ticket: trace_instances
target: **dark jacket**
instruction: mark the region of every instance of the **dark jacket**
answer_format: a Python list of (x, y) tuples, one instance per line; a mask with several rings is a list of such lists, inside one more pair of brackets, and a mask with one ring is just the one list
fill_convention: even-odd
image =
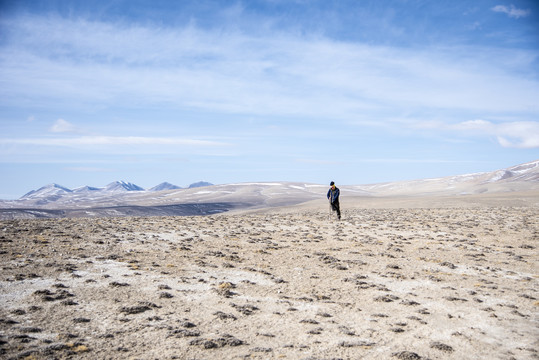
[(327, 198), (330, 199), (330, 195), (332, 197), (331, 199), (331, 203), (338, 202), (339, 198), (340, 192), (339, 188), (335, 187), (335, 190), (329, 189), (327, 194)]

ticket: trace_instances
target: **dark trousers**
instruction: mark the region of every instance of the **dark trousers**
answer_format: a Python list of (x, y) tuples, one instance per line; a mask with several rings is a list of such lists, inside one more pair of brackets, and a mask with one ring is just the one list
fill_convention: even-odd
[(338, 200), (335, 201), (331, 203), (332, 209), (334, 211), (336, 211), (339, 219), (341, 218), (340, 205)]

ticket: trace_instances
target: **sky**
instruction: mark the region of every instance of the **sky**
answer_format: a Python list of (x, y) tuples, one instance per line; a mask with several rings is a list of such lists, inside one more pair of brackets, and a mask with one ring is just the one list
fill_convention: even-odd
[(139, 0), (76, 1), (58, 0), (0, 0), (0, 199), (15, 199), (46, 184), (57, 183), (71, 189), (85, 185), (101, 187), (120, 179), (148, 188), (165, 181), (181, 186), (202, 180), (217, 184), (263, 181), (292, 181), (321, 184), (356, 185), (447, 176), (495, 170), (539, 159), (539, 7), (533, 0), (385, 0), (222, 0), (143, 1)]

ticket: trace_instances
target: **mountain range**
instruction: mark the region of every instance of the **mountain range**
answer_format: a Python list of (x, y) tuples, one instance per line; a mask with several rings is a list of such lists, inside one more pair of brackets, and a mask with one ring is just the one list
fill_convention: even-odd
[[(116, 181), (107, 185), (103, 188), (99, 188), (87, 186), (80, 187), (72, 190), (63, 186), (54, 183), (46, 185), (36, 190), (32, 190), (21, 197), (20, 200), (29, 199), (44, 199), (50, 201), (55, 201), (65, 195), (72, 193), (96, 194), (109, 195), (113, 193), (120, 193), (132, 191), (146, 191), (145, 189), (133, 183), (122, 181)], [(157, 191), (181, 189), (179, 186), (171, 184), (166, 181), (147, 190), (148, 191)], [(202, 181), (192, 184), (187, 188), (193, 188), (214, 185), (210, 183)]]
[[(57, 184), (50, 184), (29, 192), (17, 200), (8, 200), (0, 201), (0, 219), (17, 218), (94, 216), (157, 215), (203, 215), (238, 209), (257, 209), (298, 204), (313, 200), (325, 199), (328, 185), (313, 184), (294, 182), (264, 182), (215, 185), (205, 182), (192, 183), (187, 189), (165, 182), (146, 190), (130, 182), (116, 181), (102, 188), (86, 186), (75, 189), (70, 189)], [(530, 162), (495, 171), (428, 179), (361, 185), (339, 185), (342, 195), (349, 201), (358, 198), (417, 197), (424, 196), (447, 196), (460, 197), (468, 195), (506, 193), (539, 192), (539, 160)]]

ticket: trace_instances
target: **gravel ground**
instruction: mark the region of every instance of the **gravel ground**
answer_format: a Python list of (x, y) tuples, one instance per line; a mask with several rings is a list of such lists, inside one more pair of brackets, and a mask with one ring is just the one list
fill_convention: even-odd
[(432, 359), (539, 359), (539, 255), (539, 208), (494, 206), (446, 208), (344, 208), (340, 223), (317, 207), (290, 208), (272, 212), (216, 215), (203, 217), (143, 217), (13, 220), (0, 222), (1, 267), (0, 284), (0, 358), (12, 359)]

